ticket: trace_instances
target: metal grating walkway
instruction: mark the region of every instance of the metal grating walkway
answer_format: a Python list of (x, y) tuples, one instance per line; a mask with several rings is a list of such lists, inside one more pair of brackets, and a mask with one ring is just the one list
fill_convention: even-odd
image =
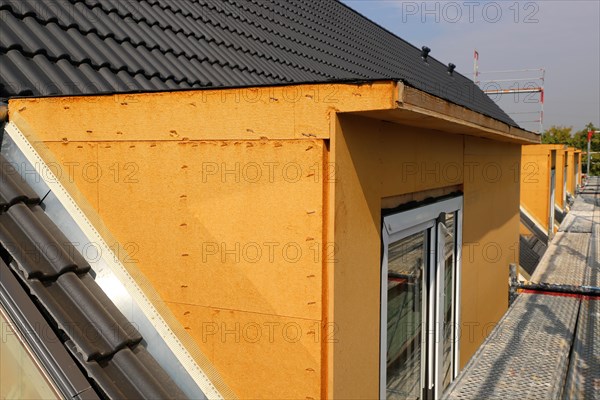
[(600, 399), (600, 299), (584, 299), (581, 303), (579, 318), (565, 390), (565, 397), (572, 399)]
[[(600, 399), (600, 298), (576, 295), (526, 291), (521, 293), (444, 395), (448, 399)], [(531, 279), (535, 282), (580, 286), (600, 286), (600, 178), (592, 177), (576, 201), (539, 264)]]
[(531, 278), (532, 282), (541, 282), (553, 284), (559, 284), (579, 286), (583, 285), (585, 280), (588, 258), (588, 252), (591, 239), (591, 233), (559, 232), (555, 236)]
[(475, 355), (472, 360), (450, 389), (449, 399), (553, 399), (562, 389), (566, 374), (566, 366), (569, 361), (569, 354), (580, 301), (574, 297), (521, 294), (516, 301)]

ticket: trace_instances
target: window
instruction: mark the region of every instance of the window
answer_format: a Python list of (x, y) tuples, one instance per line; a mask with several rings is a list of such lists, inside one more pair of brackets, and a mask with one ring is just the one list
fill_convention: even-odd
[(79, 394), (86, 392), (85, 398), (94, 398), (94, 391), (90, 390), (90, 383), (82, 373), (65, 347), (15, 276), (4, 261), (8, 254), (0, 243), (0, 332), (1, 336), (0, 345), (0, 399), (42, 399), (75, 398)]
[(567, 208), (567, 193), (568, 187), (567, 189), (568, 173), (568, 154), (566, 151), (563, 156), (565, 161), (563, 176), (563, 183), (562, 202), (562, 206), (563, 210)]
[(21, 341), (17, 334), (0, 309), (0, 330), (2, 333), (2, 340), (0, 340), (0, 399), (58, 399), (59, 397), (57, 393), (26, 345)]
[(550, 155), (550, 188), (549, 211), (549, 220), (548, 237), (549, 239), (554, 236), (555, 214), (555, 203), (556, 181), (556, 150), (551, 150)]
[(580, 154), (576, 153), (574, 157), (574, 174), (575, 184), (574, 182), (575, 191), (574, 195), (577, 195), (579, 190), (579, 176), (581, 167), (580, 166)]
[(457, 331), (459, 320), (459, 298), (461, 233), (462, 223), (462, 197), (457, 197), (384, 217), (382, 232), (383, 250), (381, 292), (381, 328), (380, 397), (390, 399), (424, 399), (433, 396), (437, 399), (457, 374), (459, 347)]

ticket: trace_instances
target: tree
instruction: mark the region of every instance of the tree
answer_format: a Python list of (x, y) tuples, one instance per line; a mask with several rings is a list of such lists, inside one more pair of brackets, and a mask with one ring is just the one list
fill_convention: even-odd
[(572, 139), (572, 131), (573, 127), (558, 126), (554, 125), (542, 133), (542, 143), (547, 144), (564, 144), (571, 145)]
[[(600, 129), (594, 126), (590, 121), (585, 128), (575, 133), (573, 140), (573, 146), (582, 150), (587, 150), (587, 143), (588, 131), (595, 131)], [(600, 151), (600, 134), (597, 133), (593, 135), (592, 140), (591, 147), (594, 152)]]
[(575, 133), (573, 137), (572, 142), (573, 147), (574, 147), (581, 150), (587, 150), (587, 135), (588, 137), (587, 129), (583, 130), (581, 130)]
[[(585, 128), (572, 135), (572, 127), (559, 126), (553, 125), (542, 134), (542, 143), (547, 144), (562, 144), (571, 146), (584, 151), (582, 161), (583, 171), (586, 171), (587, 157), (586, 153), (587, 151), (588, 130), (600, 130), (590, 122), (586, 126)], [(590, 174), (593, 175), (600, 175), (600, 155), (594, 154), (591, 165)], [(600, 152), (600, 134), (595, 134), (592, 136), (591, 147), (592, 152)]]
[[(575, 134), (573, 145), (583, 151), (582, 163), (583, 171), (587, 171), (587, 145), (588, 131), (600, 130), (590, 122), (586, 126), (585, 128)], [(590, 171), (590, 175), (600, 175), (600, 158), (598, 154), (592, 154), (592, 161)], [(596, 133), (592, 135), (591, 146), (591, 152), (600, 152), (600, 134)]]

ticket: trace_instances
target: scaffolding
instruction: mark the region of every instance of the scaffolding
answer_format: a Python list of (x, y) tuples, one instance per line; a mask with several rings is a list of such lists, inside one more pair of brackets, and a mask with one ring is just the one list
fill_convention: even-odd
[[(527, 94), (540, 94), (537, 103), (539, 103), (539, 110), (531, 111), (516, 111), (507, 113), (511, 116), (519, 116), (514, 118), (516, 123), (523, 124), (538, 124), (539, 129), (539, 133), (543, 133), (544, 107), (544, 92), (545, 72), (545, 68), (536, 68), (505, 70), (487, 71), (483, 72), (479, 70), (479, 54), (476, 49), (474, 52), (474, 64), (473, 79), (476, 85), (480, 86), (484, 93), (493, 96), (514, 95), (517, 103), (520, 95)], [(496, 76), (502, 77), (500, 79), (489, 79), (481, 80), (479, 75)], [(510, 74), (517, 77), (507, 77)], [(527, 78), (523, 75), (532, 75)]]

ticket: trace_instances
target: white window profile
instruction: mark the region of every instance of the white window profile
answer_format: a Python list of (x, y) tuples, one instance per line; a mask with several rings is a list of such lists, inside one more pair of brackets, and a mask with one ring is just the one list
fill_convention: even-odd
[(380, 398), (399, 399), (419, 399), (428, 396), (439, 397), (458, 372), (460, 343), (457, 331), (460, 321), (460, 276), (462, 237), (462, 216), (463, 200), (462, 195), (384, 217), (382, 230), (383, 252), (381, 274), (381, 310), (380, 383)]

